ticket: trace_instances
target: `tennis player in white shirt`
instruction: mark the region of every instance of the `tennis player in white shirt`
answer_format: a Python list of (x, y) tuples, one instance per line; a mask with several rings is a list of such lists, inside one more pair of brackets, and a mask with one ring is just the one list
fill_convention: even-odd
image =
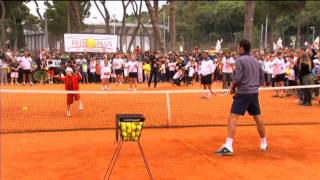
[(212, 81), (214, 77), (214, 72), (216, 68), (215, 63), (214, 65), (213, 60), (209, 59), (209, 55), (208, 52), (204, 52), (204, 58), (201, 63), (201, 68), (200, 72), (201, 78), (201, 84), (203, 85), (203, 89), (206, 90), (210, 90), (210, 92), (209, 93), (205, 93), (203, 97), (209, 99), (213, 93), (211, 87), (213, 81)]

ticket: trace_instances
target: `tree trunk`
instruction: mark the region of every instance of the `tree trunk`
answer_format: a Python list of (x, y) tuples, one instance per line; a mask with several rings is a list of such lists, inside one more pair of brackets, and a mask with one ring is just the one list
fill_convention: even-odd
[(6, 48), (6, 39), (7, 41), (6, 33), (5, 29), (6, 29), (4, 21), (0, 21), (1, 25), (0, 23), (1, 29), (1, 49), (4, 51)]
[(302, 18), (298, 17), (297, 22), (297, 26), (296, 41), (296, 46), (295, 44), (296, 48), (300, 48), (301, 36), (301, 19)]
[(252, 32), (253, 28), (254, 12), (254, 1), (245, 1), (245, 12), (244, 29), (244, 39), (246, 39), (252, 43)]
[(169, 24), (170, 28), (169, 31), (170, 37), (170, 41), (171, 51), (175, 52), (176, 50), (176, 2), (173, 0), (171, 0), (170, 3), (170, 10), (169, 19), (170, 17), (169, 22), (170, 20)]
[(69, 7), (70, 14), (69, 12), (70, 18), (70, 25), (71, 25), (70, 29), (71, 33), (79, 33), (81, 30), (81, 24), (80, 7), (80, 2), (78, 1), (69, 1), (70, 4)]
[(149, 0), (145, 0), (145, 4), (146, 4), (151, 21), (153, 29), (154, 39), (153, 50), (164, 50), (164, 44), (160, 30), (159, 23), (159, 16), (158, 1), (156, 0), (154, 0), (154, 6), (153, 8)]
[(122, 0), (123, 10), (123, 15), (122, 24), (120, 36), (120, 50), (122, 53), (123, 49), (123, 37), (125, 29), (126, 13), (127, 8), (130, 2), (129, 0), (126, 5), (124, 1), (125, 0)]
[(110, 20), (110, 16), (105, 4), (106, 2), (105, 0), (101, 0), (100, 3), (102, 4), (105, 14), (104, 16), (103, 14), (96, 1), (97, 0), (94, 0), (94, 2), (100, 14), (103, 18), (104, 19), (106, 28), (105, 31), (106, 34), (110, 34), (111, 33), (110, 30), (109, 22)]
[(141, 17), (142, 5), (142, 1), (140, 1), (140, 6), (138, 11), (138, 7), (136, 1), (131, 1), (132, 6), (134, 13), (135, 17), (136, 17), (138, 24), (134, 31), (131, 39), (127, 48), (127, 52), (128, 51), (130, 50), (133, 43), (133, 39), (134, 40), (141, 25)]

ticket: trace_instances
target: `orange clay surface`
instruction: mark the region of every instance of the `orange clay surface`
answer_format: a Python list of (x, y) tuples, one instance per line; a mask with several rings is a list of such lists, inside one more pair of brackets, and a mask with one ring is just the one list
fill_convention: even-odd
[[(259, 141), (258, 135), (254, 126), (238, 127), (234, 145), (235, 155), (231, 157), (222, 157), (212, 154), (225, 141), (226, 127), (195, 128), (145, 129), (142, 133), (141, 142), (151, 170), (155, 179), (173, 180), (222, 179), (288, 179), (297, 180), (304, 179), (320, 179), (320, 140), (318, 133), (320, 129), (320, 125), (288, 125), (286, 126), (267, 126), (267, 131), (270, 148), (268, 152), (262, 152), (258, 151)], [(99, 131), (86, 131), (47, 133), (2, 134), (1, 157), (1, 180), (7, 180), (83, 180), (102, 180), (113, 153), (116, 147), (113, 130), (103, 130)], [(123, 147), (110, 179), (129, 179), (140, 180), (149, 179), (146, 171), (136, 143), (124, 143)]]
[[(143, 129), (141, 142), (148, 160), (154, 179), (320, 179), (320, 146), (318, 133), (320, 129), (320, 125), (289, 125), (285, 126), (267, 126), (268, 139), (270, 143), (270, 152), (263, 153), (258, 150), (259, 138), (254, 126), (242, 127), (238, 128), (234, 145), (235, 157), (220, 157), (213, 155), (213, 151), (220, 147), (225, 139), (226, 127), (219, 127), (156, 129)], [(173, 126), (202, 125), (206, 124), (225, 125), (232, 101), (232, 96), (215, 96), (209, 100), (200, 98), (201, 94), (170, 94), (171, 116), (171, 122), (168, 122), (168, 117), (166, 105), (166, 96), (157, 94), (103, 95), (81, 95), (84, 105), (84, 110), (79, 112), (76, 105), (72, 106), (72, 118), (65, 117), (65, 95), (21, 95), (3, 94), (1, 98), (1, 132), (12, 132), (20, 130), (48, 130), (94, 128), (114, 128), (114, 118), (116, 113), (143, 113), (146, 117), (146, 126), (164, 126), (169, 124)], [(1, 144), (0, 179), (6, 180), (23, 179), (37, 180), (48, 179), (101, 180), (116, 147), (114, 129), (104, 130), (77, 131), (7, 134), (1, 134)], [(304, 107), (298, 106), (294, 97), (281, 98), (271, 98), (273, 92), (261, 92), (260, 99), (264, 121), (269, 124), (288, 123), (307, 123), (320, 122), (319, 107), (314, 100), (313, 107)], [(110, 179), (149, 179), (136, 143), (125, 143), (121, 152), (113, 173)], [(64, 86), (60, 85), (10, 86), (0, 86), (3, 89), (63, 90)], [(191, 87), (177, 87), (170, 84), (160, 84), (156, 90), (187, 89), (200, 89), (199, 83)], [(94, 84), (80, 85), (80, 90), (100, 90), (100, 85)], [(251, 120), (246, 116), (239, 120), (239, 124), (252, 124)], [(128, 90), (127, 84), (120, 86), (112, 86), (112, 90)], [(154, 90), (154, 88), (149, 88), (144, 84), (139, 84), (138, 90)], [(215, 83), (214, 88), (221, 88), (221, 83)], [(28, 110), (21, 110), (25, 105)]]

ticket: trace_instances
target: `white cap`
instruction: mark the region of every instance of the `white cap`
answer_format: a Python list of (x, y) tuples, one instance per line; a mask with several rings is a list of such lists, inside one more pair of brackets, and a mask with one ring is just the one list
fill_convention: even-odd
[(73, 72), (72, 68), (68, 67), (66, 68), (66, 72), (70, 72), (73, 73)]
[(320, 64), (320, 61), (318, 59), (314, 59), (316, 60), (313, 60), (314, 64)]

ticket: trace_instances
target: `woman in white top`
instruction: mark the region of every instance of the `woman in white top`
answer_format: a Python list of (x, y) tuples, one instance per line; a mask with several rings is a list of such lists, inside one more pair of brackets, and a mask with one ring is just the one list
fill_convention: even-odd
[(268, 56), (264, 62), (264, 69), (267, 77), (266, 79), (267, 81), (265, 85), (268, 86), (272, 86), (272, 77), (273, 73), (272, 62), (272, 56), (269, 56), (269, 58)]
[(233, 68), (235, 64), (235, 62), (229, 51), (228, 50), (225, 54), (225, 55), (222, 60), (222, 77), (223, 85), (223, 89), (228, 89), (230, 87), (233, 76)]
[(103, 64), (105, 65), (103, 67), (102, 65), (101, 72), (101, 76), (102, 86), (102, 90), (108, 90), (110, 89), (109, 82), (111, 74), (111, 63), (106, 59), (105, 59)]
[(141, 83), (143, 82), (143, 63), (140, 59), (138, 62), (138, 82)]
[(24, 56), (21, 57), (19, 63), (21, 67), (23, 70), (23, 85), (27, 84), (26, 83), (26, 79), (28, 84), (29, 81), (30, 85), (34, 84), (32, 82), (31, 70), (31, 66), (32, 58), (30, 57), (30, 53), (26, 51)]
[(165, 62), (163, 61), (161, 61), (161, 65), (159, 70), (160, 74), (160, 78), (161, 82), (165, 82), (165, 78), (166, 72)]
[[(277, 87), (281, 87), (284, 86), (285, 76), (285, 70), (286, 66), (283, 58), (281, 52), (277, 52), (277, 55), (272, 62), (273, 72), (273, 77), (275, 82), (275, 86)], [(274, 97), (278, 97), (283, 98), (284, 96), (284, 90), (276, 90), (275, 93), (276, 94), (272, 96)]]
[(216, 68), (215, 63), (214, 65), (213, 60), (209, 59), (209, 55), (208, 52), (205, 52), (204, 54), (204, 58), (201, 63), (201, 72), (200, 70), (201, 78), (201, 83), (203, 86), (204, 90), (208, 90), (207, 89), (211, 92), (203, 94), (203, 97), (209, 99), (213, 93), (211, 89), (212, 81), (214, 77), (214, 72)]
[(171, 82), (175, 73), (176, 69), (176, 63), (174, 61), (170, 61), (172, 62), (168, 63), (169, 75), (169, 81)]
[(90, 61), (89, 68), (89, 79), (91, 80), (88, 80), (92, 82), (90, 83), (95, 83), (96, 81), (95, 76), (96, 78), (96, 67), (97, 63), (95, 59), (96, 58), (92, 58)]
[[(137, 86), (138, 70), (138, 62), (136, 61), (136, 57), (135, 55), (131, 55), (130, 60), (128, 63), (129, 80), (129, 90), (137, 91), (135, 90), (137, 90)], [(134, 89), (133, 87), (134, 85)]]
[(129, 60), (124, 60), (123, 68), (124, 72), (124, 83), (127, 83), (128, 81), (129, 68), (128, 63), (129, 65)]

